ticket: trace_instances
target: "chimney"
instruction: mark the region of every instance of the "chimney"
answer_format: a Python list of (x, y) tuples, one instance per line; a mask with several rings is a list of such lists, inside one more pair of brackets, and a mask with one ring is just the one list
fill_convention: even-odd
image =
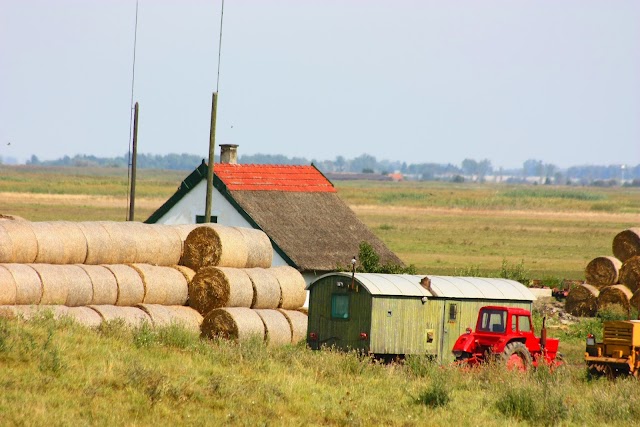
[(237, 164), (237, 150), (238, 144), (220, 144), (220, 163)]

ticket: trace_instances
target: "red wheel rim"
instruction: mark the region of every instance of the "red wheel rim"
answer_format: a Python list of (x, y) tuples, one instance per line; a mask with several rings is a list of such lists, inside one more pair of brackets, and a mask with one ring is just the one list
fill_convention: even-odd
[(517, 354), (513, 354), (508, 358), (507, 363), (507, 368), (511, 370), (526, 371), (526, 365), (521, 357)]

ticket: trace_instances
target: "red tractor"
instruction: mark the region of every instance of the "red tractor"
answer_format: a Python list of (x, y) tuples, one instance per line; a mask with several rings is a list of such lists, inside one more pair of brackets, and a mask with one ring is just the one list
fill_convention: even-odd
[(459, 337), (452, 350), (457, 362), (461, 364), (474, 365), (490, 361), (501, 363), (512, 369), (525, 370), (531, 367), (537, 367), (541, 362), (553, 366), (560, 365), (561, 357), (557, 352), (559, 343), (559, 339), (547, 338), (544, 319), (540, 338), (535, 336), (530, 311), (520, 308), (497, 306), (485, 306), (480, 309), (478, 316), (475, 332), (468, 328), (466, 333)]

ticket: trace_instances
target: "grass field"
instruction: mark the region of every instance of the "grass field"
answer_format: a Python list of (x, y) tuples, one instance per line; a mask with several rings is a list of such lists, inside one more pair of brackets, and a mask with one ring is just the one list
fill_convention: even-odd
[[(640, 225), (640, 188), (557, 187), (492, 184), (460, 184), (436, 182), (338, 182), (336, 186), (340, 196), (373, 231), (407, 264), (414, 264), (421, 274), (451, 274), (471, 268), (488, 275), (497, 272), (504, 261), (510, 264), (523, 264), (533, 279), (583, 279), (585, 265), (594, 257), (611, 254), (612, 239), (619, 232), (629, 227)], [(57, 168), (0, 166), (0, 213), (19, 215), (31, 220), (125, 220), (127, 216), (127, 171), (116, 168)], [(142, 169), (138, 172), (135, 220), (143, 221), (173, 194), (188, 173), (184, 171), (159, 171)]]
[[(589, 319), (569, 327), (549, 318), (550, 335), (561, 339), (560, 349), (568, 363), (552, 374), (546, 368), (520, 375), (495, 366), (469, 372), (449, 366), (437, 366), (424, 357), (410, 357), (402, 364), (383, 365), (357, 355), (327, 351), (313, 352), (303, 345), (268, 348), (261, 342), (234, 343), (203, 340), (179, 328), (126, 330), (121, 323), (107, 323), (97, 330), (87, 330), (65, 319), (57, 321), (45, 316), (30, 322), (0, 319), (0, 425), (355, 425), (421, 426), (425, 425), (490, 426), (519, 425), (632, 425), (640, 416), (640, 399), (636, 380), (592, 380), (586, 375), (583, 363), (584, 337), (588, 332), (601, 333), (600, 319)], [(534, 278), (582, 278), (585, 265), (594, 256), (611, 254), (611, 241), (617, 232), (640, 223), (640, 193), (637, 189), (552, 187), (430, 183), (404, 183), (336, 182), (339, 194), (365, 223), (407, 263), (414, 263), (421, 273), (446, 274), (469, 270), (494, 274), (504, 263), (523, 264)], [(33, 220), (124, 220), (127, 214), (126, 171), (115, 169), (56, 169), (0, 166), (0, 214), (15, 214)], [(187, 172), (139, 171), (136, 220), (144, 220), (174, 192)], [(535, 312), (535, 323), (539, 330), (542, 318)]]

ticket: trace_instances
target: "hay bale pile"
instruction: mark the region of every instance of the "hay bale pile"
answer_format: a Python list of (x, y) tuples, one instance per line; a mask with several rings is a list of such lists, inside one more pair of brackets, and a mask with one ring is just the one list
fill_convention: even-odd
[[(204, 316), (202, 334), (206, 337), (219, 337), (243, 340), (251, 336), (260, 335), (270, 346), (296, 343), (306, 336), (307, 316), (301, 312), (293, 312), (304, 304), (306, 295), (304, 278), (298, 271), (290, 267), (253, 268), (201, 267), (195, 275), (189, 285), (189, 304)], [(262, 322), (259, 328), (258, 319)]]
[(307, 315), (300, 311), (306, 296), (304, 279), (298, 271), (290, 267), (271, 267), (273, 252), (269, 238), (260, 230), (211, 224), (201, 225), (154, 225), (131, 222), (34, 222), (0, 217), (0, 317), (22, 317), (27, 319), (50, 310), (55, 317), (69, 316), (84, 325), (95, 327), (106, 321), (122, 320), (127, 326), (138, 327), (145, 323), (159, 328), (176, 323), (208, 337), (214, 336), (241, 339), (256, 335), (272, 346), (297, 342), (306, 336)]
[(567, 297), (565, 307), (569, 313), (578, 316), (595, 316), (599, 310), (611, 309), (624, 311), (630, 314), (632, 310), (640, 311), (640, 228), (631, 228), (618, 233), (614, 238), (612, 244), (613, 256), (599, 256), (590, 261), (585, 268), (585, 275), (586, 283), (572, 289)]

